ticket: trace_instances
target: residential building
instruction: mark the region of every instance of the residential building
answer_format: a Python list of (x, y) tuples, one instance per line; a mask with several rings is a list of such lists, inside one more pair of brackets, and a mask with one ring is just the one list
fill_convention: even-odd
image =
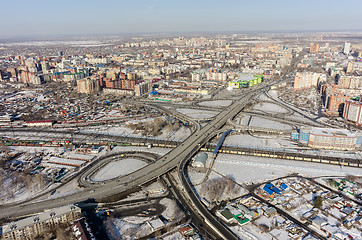
[(34, 216), (22, 219), (18, 221), (7, 224), (1, 227), (0, 235), (1, 234), (2, 239), (7, 240), (32, 239), (36, 236), (40, 234), (45, 232), (47, 228), (51, 227), (55, 227), (60, 224), (68, 222), (78, 218), (81, 216), (81, 209), (74, 205), (67, 205), (65, 206), (48, 210), (44, 212)]
[(81, 80), (77, 80), (77, 92), (80, 93), (84, 93), (88, 94), (95, 93), (99, 91), (100, 91), (99, 80), (93, 79), (79, 79)]
[(343, 53), (346, 55), (350, 55), (349, 54), (351, 50), (351, 43), (345, 42), (343, 49)]
[(310, 53), (318, 53), (319, 51), (319, 44), (311, 43), (310, 44)]
[(295, 77), (294, 80), (294, 89), (300, 89), (309, 88), (313, 86), (317, 86), (319, 82), (319, 79), (321, 75), (320, 73), (304, 72), (297, 72)]
[(362, 126), (362, 103), (361, 101), (347, 100), (345, 104), (343, 114), (343, 118), (348, 121), (352, 122), (359, 126)]
[(142, 96), (151, 92), (152, 90), (152, 81), (149, 80), (141, 83), (136, 84), (135, 87), (134, 92), (135, 90), (135, 96)]

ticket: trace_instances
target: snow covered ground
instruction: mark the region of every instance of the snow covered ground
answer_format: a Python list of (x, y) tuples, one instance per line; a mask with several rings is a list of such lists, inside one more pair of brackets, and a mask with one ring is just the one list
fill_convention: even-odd
[(239, 135), (231, 135), (227, 136), (224, 142), (224, 145), (227, 146), (249, 147), (262, 148), (272, 148), (280, 150), (280, 148), (292, 147), (295, 146), (295, 143), (285, 139), (281, 139), (280, 137), (257, 137), (246, 134), (241, 134)]
[(178, 108), (177, 111), (190, 117), (196, 119), (204, 119), (211, 118), (217, 115), (220, 112), (214, 111), (208, 111), (204, 110), (190, 109)]
[(257, 100), (262, 101), (270, 100), (269, 96), (268, 98), (264, 93), (260, 95), (257, 97)]
[(112, 154), (117, 152), (132, 151), (138, 151), (154, 153), (162, 155), (166, 154), (173, 149), (169, 148), (152, 148), (133, 146), (115, 146), (110, 153)]
[(103, 181), (126, 175), (139, 169), (147, 165), (147, 163), (138, 159), (128, 158), (124, 158), (126, 159), (122, 159), (114, 161), (113, 161), (107, 164), (93, 175), (91, 178), (94, 181)]
[[(151, 233), (152, 231), (147, 222), (155, 218), (150, 217), (130, 216), (126, 217), (118, 218), (111, 218), (106, 221), (107, 230), (108, 234), (112, 233), (114, 237), (110, 239), (136, 239)], [(173, 200), (165, 198), (160, 201), (160, 204), (165, 205), (165, 210), (161, 213), (166, 219), (171, 220), (179, 220), (184, 217), (184, 213), (181, 211)]]
[(279, 96), (279, 92), (276, 90), (269, 90), (268, 94), (272, 97), (275, 98), (277, 98)]
[(275, 121), (270, 120), (255, 116), (252, 119), (250, 126), (256, 127), (260, 127), (273, 129), (288, 130), (292, 130), (292, 127), (289, 125)]
[(253, 110), (259, 110), (270, 113), (288, 113), (288, 110), (276, 104), (268, 102), (262, 102), (253, 106)]
[[(82, 129), (81, 132), (92, 133), (102, 133), (106, 135), (115, 136), (136, 137), (143, 137), (141, 133), (135, 133), (133, 129), (126, 127), (128, 126), (100, 126), (102, 127), (96, 126), (98, 127), (91, 127)], [(162, 134), (158, 136), (153, 137), (149, 136), (150, 139), (173, 140), (178, 141), (182, 141), (188, 137), (191, 133), (190, 129), (183, 126), (181, 126), (178, 130), (169, 132), (162, 130)], [(133, 121), (134, 124), (137, 121)]]
[(261, 182), (284, 176), (293, 173), (298, 173), (304, 176), (309, 176), (313, 177), (330, 175), (331, 176), (351, 175), (362, 176), (361, 168), (342, 167), (335, 165), (297, 161), (265, 158), (246, 156), (223, 154), (219, 154), (216, 159), (214, 165), (214, 169), (224, 175), (232, 175), (238, 183)]
[(228, 106), (233, 102), (230, 100), (216, 100), (212, 101), (208, 101), (200, 102), (199, 104), (200, 106), (213, 107), (224, 107)]

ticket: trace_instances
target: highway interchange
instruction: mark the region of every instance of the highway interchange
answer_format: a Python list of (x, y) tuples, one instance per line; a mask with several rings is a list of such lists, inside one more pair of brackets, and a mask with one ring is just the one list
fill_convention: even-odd
[[(174, 194), (192, 214), (196, 222), (209, 232), (210, 236), (216, 239), (238, 239), (238, 237), (226, 226), (221, 222), (201, 203), (187, 179), (186, 167), (189, 160), (199, 151), (201, 147), (208, 143), (210, 139), (214, 137), (226, 123), (231, 123), (229, 122), (242, 111), (246, 104), (250, 102), (260, 91), (268, 89), (273, 83), (261, 87), (246, 91), (235, 101), (228, 107), (223, 109), (215, 118), (202, 127), (195, 121), (188, 119), (184, 119), (183, 115), (159, 106), (152, 105), (171, 115), (171, 114), (183, 120), (191, 122), (193, 126), (193, 133), (183, 142), (162, 157), (151, 156), (149, 159), (149, 164), (142, 168), (129, 174), (97, 184), (87, 181), (92, 171), (104, 165), (104, 163), (95, 163), (91, 165), (78, 176), (78, 181), (87, 188), (83, 191), (62, 197), (45, 200), (41, 202), (25, 203), (2, 207), (0, 209), (0, 219), (7, 218), (14, 218), (33, 214), (48, 209), (63, 206), (61, 205), (83, 202), (91, 199), (97, 202), (101, 202), (109, 197), (135, 189), (145, 184), (162, 176), (166, 176), (169, 181), (169, 186)], [(172, 176), (169, 173), (177, 168), (177, 177)], [(111, 158), (116, 156), (106, 156)]]

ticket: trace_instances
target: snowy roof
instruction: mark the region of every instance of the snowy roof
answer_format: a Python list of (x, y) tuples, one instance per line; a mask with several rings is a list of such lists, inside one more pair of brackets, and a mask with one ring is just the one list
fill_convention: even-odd
[(356, 137), (356, 134), (355, 134), (348, 130), (344, 129), (323, 128), (317, 128), (313, 127), (312, 129), (311, 127), (311, 134), (316, 135), (326, 136), (337, 137), (347, 137), (351, 138)]
[(252, 76), (248, 75), (242, 75), (236, 80), (239, 81), (248, 81), (256, 79), (257, 77)]
[(30, 226), (38, 222), (43, 222), (53, 218), (61, 216), (70, 212), (77, 211), (81, 212), (80, 211), (82, 210), (78, 207), (74, 205), (67, 205), (61, 207), (48, 210), (40, 214), (34, 216), (19, 220), (20, 221), (13, 222), (3, 226), (2, 229), (2, 234), (5, 234), (17, 229), (22, 229), (28, 226)]
[(208, 157), (207, 153), (200, 153), (196, 156), (195, 161), (196, 162), (200, 162), (204, 165), (205, 165)]
[(320, 227), (326, 225), (328, 222), (324, 219), (321, 217), (317, 215), (318, 216), (316, 216), (310, 220), (314, 223), (314, 224)]
[(156, 230), (164, 226), (164, 223), (158, 218), (155, 219), (148, 222), (148, 223), (150, 226), (152, 230)]

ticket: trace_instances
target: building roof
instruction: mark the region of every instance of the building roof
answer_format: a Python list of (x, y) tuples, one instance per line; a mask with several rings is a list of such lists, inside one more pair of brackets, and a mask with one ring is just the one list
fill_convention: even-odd
[(317, 128), (313, 127), (312, 129), (311, 127), (311, 134), (316, 135), (330, 137), (342, 137), (347, 138), (345, 137), (351, 138), (355, 138), (356, 136), (356, 134), (351, 132), (351, 131), (344, 129), (323, 128)]
[(152, 230), (156, 230), (164, 226), (164, 224), (159, 218), (155, 218), (157, 219), (154, 219), (148, 222), (148, 223)]
[(318, 216), (316, 216), (311, 219), (312, 223), (313, 223), (318, 226), (320, 227), (326, 225), (327, 223), (327, 221), (321, 217), (317, 215)]
[(228, 220), (232, 218), (233, 218), (233, 216), (231, 212), (229, 211), (231, 210), (225, 209), (224, 210), (220, 212), (223, 217)]
[(274, 192), (270, 189), (265, 186), (264, 185), (264, 189), (263, 187), (264, 191), (265, 191), (270, 195), (274, 194)]
[(281, 189), (284, 190), (288, 188), (288, 187), (285, 183), (281, 183), (280, 186)]
[(239, 78), (235, 81), (248, 81), (253, 80), (258, 78), (253, 76), (247, 75), (243, 75), (239, 76)]
[(207, 153), (202, 152), (204, 153), (199, 153), (196, 157), (194, 161), (195, 162), (200, 162), (204, 165), (205, 165), (208, 157)]
[(76, 211), (81, 211), (81, 210), (78, 206), (72, 205), (67, 205), (58, 208), (50, 209), (44, 212), (34, 216), (19, 220), (20, 221), (13, 222), (6, 225), (2, 226), (2, 234), (5, 234), (13, 231), (17, 229), (22, 229), (28, 226), (30, 226), (34, 224), (39, 222), (43, 222), (53, 218), (58, 217), (71, 212)]
[(282, 193), (281, 190), (276, 187), (272, 187), (274, 188), (271, 188), (271, 190), (278, 194), (281, 194)]

